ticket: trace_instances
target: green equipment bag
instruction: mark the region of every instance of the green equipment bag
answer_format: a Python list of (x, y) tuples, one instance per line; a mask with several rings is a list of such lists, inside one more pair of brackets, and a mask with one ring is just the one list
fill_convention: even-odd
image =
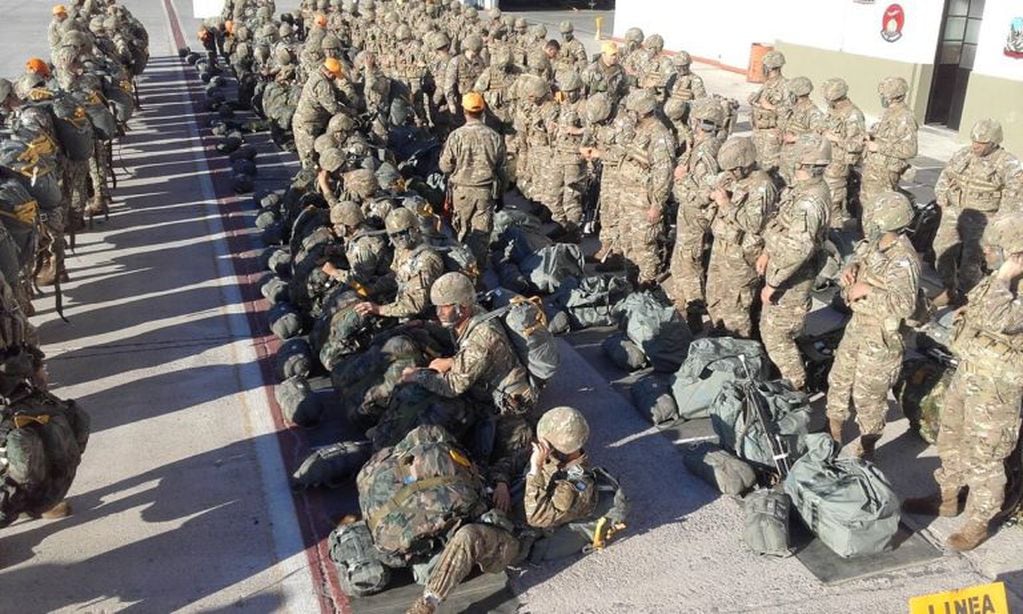
[(381, 592), (390, 581), (391, 569), (384, 561), (385, 557), (374, 545), (372, 537), (365, 521), (360, 521), (341, 525), (332, 531), (328, 539), (329, 554), (337, 569), (340, 587), (347, 596), (362, 597)]
[(609, 335), (601, 344), (601, 349), (604, 354), (616, 367), (629, 372), (640, 370), (648, 365), (647, 358), (642, 349), (630, 340), (623, 331)]
[[(747, 386), (742, 382), (729, 382), (724, 385), (711, 407), (710, 414), (712, 425), (722, 447), (732, 451), (741, 458), (760, 467), (774, 470), (775, 466), (769, 434), (765, 433), (747, 394)], [(791, 389), (786, 381), (756, 382), (757, 389), (765, 399), (771, 422), (784, 442), (790, 463), (801, 456), (805, 451), (810, 412), (809, 400), (805, 394)]]
[(290, 422), (299, 426), (308, 427), (318, 424), (324, 410), (323, 404), (313, 391), (305, 377), (296, 375), (289, 378), (284, 381), (275, 388), (275, 397), (281, 408), (284, 417)]
[(675, 308), (660, 296), (648, 291), (634, 293), (624, 300), (622, 305), (623, 317), (622, 327), (629, 339), (640, 347), (655, 370), (663, 372), (676, 372), (686, 357), (693, 336), (685, 322), (681, 320)]
[(271, 273), (261, 285), (260, 290), (261, 293), (271, 305), (276, 304), (283, 301), (287, 301), (289, 295), (288, 284), (275, 275)]
[(719, 446), (710, 442), (701, 442), (691, 446), (684, 452), (683, 461), (688, 470), (723, 494), (731, 496), (740, 496), (756, 485), (756, 473), (750, 465)]
[(784, 481), (784, 490), (791, 498), (794, 506), (806, 525), (826, 545), (838, 555), (845, 558), (879, 553), (890, 549), (900, 521), (900, 501), (882, 472), (870, 462), (855, 458), (837, 458), (838, 446), (827, 434), (817, 433), (806, 437), (807, 453), (794, 463)]
[(549, 294), (555, 292), (567, 278), (577, 278), (583, 276), (584, 264), (583, 256), (578, 245), (565, 243), (557, 243), (543, 248), (524, 259), (518, 265), (520, 270), (528, 280), (532, 290), (541, 294)]
[(270, 323), (270, 329), (279, 339), (284, 340), (290, 339), (301, 334), (303, 329), (303, 325), (301, 316), (295, 309), (291, 303), (282, 301), (271, 306), (268, 312), (268, 316)]
[(945, 395), (951, 383), (955, 369), (930, 358), (925, 357), (904, 362), (899, 381), (895, 385), (894, 392), (912, 428), (927, 443), (933, 444), (937, 441)]
[(497, 308), (487, 313), (474, 317), (467, 326), (466, 333), (474, 327), (493, 319), (499, 319), (521, 363), (529, 373), (531, 383), (538, 387), (551, 379), (557, 371), (560, 364), (560, 354), (557, 340), (547, 327), (547, 321), (542, 302), (536, 298), (528, 298), (498, 289), (488, 295)]
[(745, 517), (745, 524), (743, 536), (744, 543), (756, 554), (783, 557), (791, 556), (792, 552), (789, 547), (789, 527), (791, 504), (791, 498), (780, 488), (765, 488), (753, 492), (746, 496), (743, 502)]
[(293, 488), (300, 489), (321, 486), (332, 488), (338, 487), (355, 475), (365, 464), (372, 454), (373, 450), (370, 441), (345, 441), (320, 448), (309, 454), (292, 475), (291, 482)]
[(356, 480), (361, 511), (376, 547), (385, 554), (410, 558), (431, 553), (449, 533), (467, 520), (479, 516), (489, 505), (482, 478), (468, 456), (458, 445), (454, 437), (440, 426), (421, 426), (414, 429), (395, 446), (380, 450), (369, 460), (359, 473)]
[(708, 417), (710, 408), (724, 383), (745, 379), (745, 373), (738, 356), (744, 356), (747, 364), (757, 379), (766, 380), (769, 362), (761, 344), (755, 341), (723, 337), (696, 339), (690, 346), (685, 360), (674, 376), (672, 391), (679, 413), (677, 417), (691, 419)]
[(636, 408), (643, 416), (648, 418), (656, 425), (670, 422), (678, 416), (678, 410), (671, 392), (670, 382), (661, 374), (651, 373), (632, 384), (630, 391), (633, 403)]
[(279, 380), (283, 381), (295, 376), (308, 377), (314, 367), (312, 351), (306, 339), (302, 337), (297, 337), (285, 341), (278, 349), (274, 360), (276, 374)]
[(617, 326), (622, 316), (622, 305), (626, 297), (632, 293), (633, 286), (622, 276), (608, 274), (583, 277), (579, 279), (569, 279), (547, 300), (553, 309), (566, 312), (573, 329), (582, 329), (595, 326)]
[(585, 470), (593, 476), (598, 492), (598, 503), (589, 518), (571, 522), (549, 531), (545, 531), (533, 543), (527, 559), (533, 564), (588, 553), (602, 549), (620, 533), (626, 529), (626, 522), (631, 504), (621, 487), (619, 481), (603, 468), (592, 467)]

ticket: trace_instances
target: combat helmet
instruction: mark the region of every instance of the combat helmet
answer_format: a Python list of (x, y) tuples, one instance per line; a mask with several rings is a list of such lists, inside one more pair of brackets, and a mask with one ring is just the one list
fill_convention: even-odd
[(322, 37), (320, 48), (324, 51), (333, 50), (340, 51), (342, 47), (339, 38), (330, 32)]
[(703, 123), (710, 124), (715, 127), (719, 127), (724, 124), (725, 118), (724, 111), (715, 98), (707, 98), (700, 99), (693, 103), (691, 114), (693, 118)]
[(672, 60), (675, 65), (680, 67), (685, 66), (690, 66), (692, 63), (692, 57), (688, 52), (683, 50), (678, 52), (674, 55)]
[(640, 28), (636, 27), (632, 27), (627, 29), (623, 37), (625, 41), (638, 44), (642, 43), (644, 39), (644, 33)]
[(350, 227), (356, 227), (363, 223), (365, 218), (362, 210), (358, 204), (352, 201), (341, 201), (330, 208), (330, 220), (333, 225), (344, 225)]
[(822, 83), (821, 88), (824, 99), (829, 102), (834, 102), (848, 96), (848, 84), (843, 78), (831, 78)]
[(762, 62), (764, 67), (770, 69), (775, 69), (783, 67), (786, 62), (785, 56), (781, 52), (772, 50), (764, 55)]
[(565, 20), (559, 23), (559, 32), (563, 34), (569, 34), (574, 32), (574, 27), (571, 21)]
[(990, 242), (1002, 249), (1005, 254), (1010, 255), (1023, 253), (1023, 234), (1020, 230), (1023, 226), (1023, 213), (1014, 213), (1001, 217), (992, 224), (990, 230), (991, 239)]
[(1001, 125), (998, 121), (991, 119), (982, 119), (977, 122), (971, 130), (971, 141), (977, 143), (989, 143), (997, 145), (1001, 144), (1003, 140), (1003, 130)]
[(602, 123), (610, 117), (612, 110), (612, 106), (611, 101), (606, 93), (602, 92), (598, 92), (589, 97), (585, 103), (585, 111), (588, 122), (593, 123)]
[(641, 116), (645, 116), (654, 112), (657, 107), (657, 99), (651, 91), (644, 89), (638, 89), (629, 93), (625, 100), (625, 108)]
[(339, 170), (344, 165), (344, 156), (336, 147), (332, 146), (324, 150), (319, 156), (319, 166), (329, 173), (333, 173)]
[(581, 450), (587, 441), (590, 433), (590, 428), (587, 421), (581, 412), (576, 409), (565, 406), (560, 406), (547, 411), (542, 415), (537, 424), (537, 438), (547, 442), (560, 454), (567, 455), (575, 453)]
[(564, 71), (558, 75), (558, 89), (565, 92), (574, 92), (583, 89), (584, 84), (580, 75), (574, 70), (567, 70), (569, 71)]
[(871, 209), (875, 212), (873, 219), (874, 226), (883, 232), (894, 232), (907, 227), (913, 220), (913, 209), (909, 199), (904, 194), (894, 191), (884, 191), (875, 198)]
[(664, 49), (664, 38), (658, 34), (653, 34), (645, 39), (644, 46), (645, 47), (659, 53)]
[(344, 175), (344, 188), (348, 191), (362, 198), (369, 198), (378, 190), (379, 186), (377, 179), (373, 170), (361, 168), (350, 171)]
[(790, 80), (788, 84), (788, 88), (791, 93), (796, 96), (808, 96), (813, 90), (813, 85), (810, 79), (806, 77), (797, 77)]
[(882, 80), (878, 86), (878, 93), (890, 100), (902, 98), (908, 94), (909, 86), (904, 78), (891, 76)]
[(717, 160), (719, 165), (722, 170), (732, 170), (740, 168), (748, 168), (753, 166), (756, 162), (756, 150), (753, 140), (747, 137), (733, 137), (726, 141), (721, 147), (717, 156)]
[(430, 292), (430, 299), (433, 306), (460, 305), (467, 306), (475, 303), (476, 299), (475, 287), (469, 277), (459, 272), (448, 272), (439, 277), (432, 286)]
[(797, 163), (801, 165), (812, 166), (826, 166), (831, 163), (832, 155), (832, 151), (830, 141), (816, 133), (807, 133), (799, 136), (796, 145), (797, 158)]

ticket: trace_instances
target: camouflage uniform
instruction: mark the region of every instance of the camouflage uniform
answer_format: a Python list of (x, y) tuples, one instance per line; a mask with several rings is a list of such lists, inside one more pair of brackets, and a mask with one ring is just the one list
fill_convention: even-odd
[[(553, 146), (554, 135), (552, 131), (559, 112), (558, 105), (549, 98), (547, 85), (543, 82), (544, 97), (530, 96), (534, 101), (524, 100), (517, 108), (514, 127), (519, 136), (520, 147), (518, 165), (519, 186), (524, 195), (531, 200), (545, 202), (551, 190), (550, 185), (552, 181), (550, 165), (554, 153)], [(526, 91), (538, 87), (539, 78), (530, 74), (522, 87)]]
[(422, 314), (428, 305), (430, 288), (435, 280), (444, 273), (444, 262), (442, 257), (433, 249), (427, 245), (421, 245), (410, 249), (396, 249), (392, 265), (398, 290), (395, 300), (388, 304), (380, 305), (379, 316), (396, 318), (411, 318)]
[(584, 122), (583, 118), (585, 101), (581, 99), (573, 100), (567, 97), (559, 103), (553, 147), (554, 155), (547, 166), (551, 175), (548, 195), (545, 205), (550, 209), (552, 219), (570, 233), (576, 231), (581, 223), (583, 215), (582, 202), (582, 192), (585, 175), (585, 164), (580, 152)]
[(805, 386), (805, 370), (795, 340), (802, 331), (805, 319), (810, 307), (810, 292), (819, 268), (821, 250), (828, 226), (828, 213), (830, 209), (830, 193), (822, 177), (798, 180), (782, 194), (778, 215), (769, 223), (764, 235), (764, 251), (769, 258), (765, 275), (765, 283), (776, 289), (774, 302), (763, 305), (760, 323), (761, 337), (769, 356), (784, 377), (800, 390)]
[(504, 182), (505, 145), (502, 137), (479, 120), (469, 119), (465, 125), (452, 132), (446, 142), (439, 161), (440, 169), (451, 176), (449, 180), (452, 204), (452, 224), (457, 234), (457, 238), (470, 248), (482, 268), (488, 261), (488, 250), (496, 199), (501, 193)]
[(671, 259), (671, 270), (673, 289), (673, 297), (677, 306), (683, 311), (690, 305), (700, 302), (706, 302), (703, 285), (705, 272), (703, 262), (705, 240), (715, 213), (713, 204), (709, 196), (707, 181), (719, 172), (717, 156), (720, 143), (712, 134), (702, 131), (696, 135), (694, 147), (682, 157), (678, 166), (686, 171), (682, 180), (676, 180), (673, 190), (678, 206), (676, 229), (676, 240)]
[(870, 140), (878, 145), (877, 152), (867, 151), (864, 156), (861, 187), (859, 198), (862, 210), (862, 227), (865, 234), (869, 235), (873, 213), (870, 206), (876, 196), (885, 191), (898, 190), (900, 178), (909, 167), (909, 160), (917, 155), (917, 134), (918, 126), (913, 113), (902, 100), (891, 103), (883, 112), (879, 123), (870, 129)]
[(844, 97), (828, 109), (822, 123), (822, 134), (832, 142), (833, 148), (832, 164), (825, 170), (825, 180), (829, 187), (832, 199), (832, 206), (830, 217), (832, 228), (839, 228), (850, 216), (847, 205), (848, 178), (852, 169), (860, 164), (866, 139), (866, 129), (864, 116), (860, 109), (848, 99)]
[(828, 379), (827, 413), (828, 419), (844, 421), (849, 417), (850, 407), (854, 407), (861, 436), (879, 436), (884, 429), (888, 393), (898, 378), (904, 353), (904, 320), (914, 313), (919, 288), (920, 264), (913, 245), (903, 234), (883, 248), (877, 240), (862, 244), (853, 261), (857, 266), (856, 281), (871, 285), (871, 293), (849, 305), (853, 314), (835, 354), (835, 360)]
[(1006, 281), (992, 274), (969, 293), (967, 305), (959, 317), (950, 348), (960, 361), (945, 397), (937, 445), (942, 466), (935, 471), (935, 477), (942, 490), (956, 492), (965, 485), (970, 489), (965, 511), (968, 521), (986, 524), (1001, 510), (1007, 481), (1004, 462), (1017, 443), (1023, 398), (1023, 302), (1018, 287), (1014, 288)]
[(587, 67), (581, 75), (583, 81), (586, 87), (587, 97), (599, 92), (606, 92), (614, 107), (628, 91), (628, 86), (625, 73), (621, 65), (617, 64), (609, 66), (604, 63), (602, 59), (598, 58)]
[[(783, 141), (779, 159), (779, 172), (786, 182), (791, 182), (795, 164), (794, 158), (795, 140), (800, 135), (812, 132), (821, 132), (824, 115), (809, 97), (809, 91), (800, 88), (797, 92), (797, 97), (780, 122), (780, 126), (783, 136)], [(807, 78), (798, 78), (790, 81), (790, 85), (810, 84)]]
[(675, 66), (675, 72), (667, 97), (679, 100), (686, 104), (686, 112), (683, 116), (688, 117), (688, 107), (694, 101), (707, 96), (703, 78), (690, 72), (691, 57), (685, 52), (680, 52), (673, 59)]
[(758, 154), (757, 163), (763, 169), (769, 172), (778, 166), (782, 142), (781, 121), (792, 101), (784, 77), (778, 74), (769, 77), (757, 92), (751, 95), (748, 102), (751, 106), (751, 121), (753, 129), (753, 138)]
[(637, 122), (636, 117), (622, 107), (610, 122), (591, 125), (583, 141), (585, 145), (596, 147), (601, 153), (601, 172), (598, 199), (600, 221), (599, 240), (605, 253), (622, 253), (626, 247), (621, 232), (624, 225), (621, 203), (622, 196), (620, 170), (625, 156), (625, 144), (632, 140)]
[(478, 55), (471, 58), (465, 53), (452, 59), (447, 65), (444, 80), (444, 89), (449, 111), (457, 117), (461, 114), (461, 97), (471, 91), (477, 80), (487, 66)]
[(996, 218), (1006, 214), (1023, 211), (1023, 168), (1019, 159), (999, 146), (982, 158), (973, 153), (970, 146), (955, 153), (940, 175), (935, 186), (936, 200), (942, 211), (940, 225), (933, 244), (936, 260), (936, 267), (946, 288), (964, 295), (982, 279), (984, 259), (981, 246), (987, 230)]
[(292, 125), (297, 151), (303, 167), (313, 168), (314, 140), (323, 133), (330, 118), (345, 109), (351, 103), (351, 99), (345, 96), (345, 90), (352, 86), (345, 79), (345, 88), (339, 82), (343, 77), (336, 80), (324, 74), (324, 70), (318, 70), (310, 75), (303, 88), (302, 93), (293, 117)]
[(388, 253), (386, 237), (380, 233), (374, 231), (368, 226), (363, 226), (344, 240), (344, 250), (348, 268), (339, 272), (334, 278), (340, 283), (353, 283), (363, 286), (370, 286), (386, 270), (388, 261), (386, 257)]

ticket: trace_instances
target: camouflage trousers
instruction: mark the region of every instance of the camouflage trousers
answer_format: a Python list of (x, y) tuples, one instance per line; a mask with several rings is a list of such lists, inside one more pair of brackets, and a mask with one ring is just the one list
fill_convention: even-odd
[(551, 180), (549, 169), (553, 159), (553, 150), (548, 146), (531, 142), (527, 147), (525, 159), (528, 180), (524, 194), (529, 199), (541, 203), (545, 202)]
[(623, 180), (619, 194), (620, 221), (619, 232), (623, 255), (634, 270), (638, 270), (638, 283), (643, 284), (656, 282), (660, 263), (657, 254), (657, 239), (661, 229), (660, 221), (652, 223), (648, 220), (648, 212), (651, 206), (645, 185)]
[(718, 238), (714, 242), (709, 263), (706, 288), (707, 308), (711, 321), (711, 326), (718, 331), (734, 337), (750, 338), (752, 334), (752, 311), (759, 283), (755, 270), (746, 260), (741, 246)]
[(850, 216), (847, 203), (849, 170), (848, 166), (843, 165), (837, 169), (830, 167), (825, 171), (824, 179), (830, 191), (831, 197), (831, 204), (829, 222), (831, 228), (842, 228)]
[(67, 222), (70, 227), (69, 232), (74, 232), (80, 224), (83, 218), (88, 198), (88, 189), (90, 177), (90, 162), (76, 162), (65, 160), (62, 188), (63, 203), (62, 208), (67, 214)]
[(985, 260), (982, 248), (982, 242), (985, 232), (996, 212), (987, 212), (969, 208), (961, 210), (946, 206), (942, 208), (941, 221), (933, 243), (936, 260), (936, 268), (946, 289), (956, 290), (963, 295), (967, 293), (983, 279)]
[(107, 154), (107, 141), (96, 140), (95, 149), (95, 154), (88, 160), (88, 169), (92, 184), (94, 197), (98, 201), (105, 207), (110, 204), (110, 195), (108, 187), (108, 180), (111, 171)]
[(754, 130), (752, 137), (757, 153), (757, 161), (761, 169), (768, 171), (779, 166), (782, 143), (782, 133), (780, 129), (774, 128), (766, 129)]
[(861, 209), (861, 226), (865, 235), (870, 236), (870, 230), (873, 226), (873, 220), (876, 213), (873, 203), (877, 196), (886, 191), (897, 191), (901, 177), (904, 171), (893, 171), (879, 163), (870, 161), (877, 157), (868, 157), (863, 167), (859, 197)]
[(581, 158), (577, 156), (567, 158), (562, 154), (557, 160), (551, 161), (549, 171), (550, 175), (547, 198), (542, 202), (550, 210), (552, 219), (564, 228), (577, 227), (581, 224), (583, 215), (582, 206), (582, 189), (585, 177), (585, 167)]
[(486, 269), (489, 262), (489, 242), (492, 229), (495, 204), (491, 187), (454, 186), (452, 190), (453, 209), (452, 214), (452, 226), (456, 233), (456, 237), (470, 249), (475, 257), (481, 272)]
[(793, 287), (775, 292), (776, 302), (763, 305), (760, 322), (760, 332), (763, 343), (770, 359), (780, 371), (782, 377), (788, 380), (797, 389), (805, 389), (806, 379), (805, 367), (795, 340), (802, 333), (806, 317), (811, 305), (810, 294), (812, 280), (806, 280)]
[(624, 250), (619, 230), (624, 223), (620, 203), (620, 191), (618, 183), (618, 167), (605, 164), (601, 173), (598, 202), (600, 221), (599, 239), (602, 247), (620, 254)]
[(1023, 389), (1019, 384), (993, 377), (989, 369), (979, 369), (964, 360), (955, 372), (945, 398), (937, 444), (941, 465), (935, 472), (935, 477), (942, 490), (954, 490), (965, 486), (970, 489), (965, 511), (968, 521), (989, 522), (1000, 510), (1004, 501), (1007, 478), (1003, 461), (1016, 447), (1020, 426)]
[(447, 598), (457, 585), (463, 580), (478, 566), (486, 573), (499, 573), (520, 558), (520, 541), (509, 532), (496, 526), (480, 523), (466, 524), (458, 529), (446, 545), (426, 584), (425, 592), (442, 600)]
[(683, 201), (679, 205), (676, 229), (676, 239), (672, 254), (670, 269), (674, 291), (675, 305), (682, 306), (699, 301), (706, 301), (704, 290), (704, 276), (706, 272), (704, 267), (703, 256), (710, 225), (706, 210)]
[(880, 435), (884, 429), (886, 413), (888, 408), (887, 395), (899, 376), (904, 352), (904, 341), (899, 331), (885, 331), (880, 321), (855, 314), (846, 328), (835, 355), (835, 359), (828, 378), (827, 413), (828, 418), (844, 421), (848, 419), (851, 407), (855, 409), (857, 422), (861, 435)]
[(322, 128), (316, 125), (300, 123), (295, 122), (293, 125), (293, 133), (296, 150), (301, 164), (303, 168), (315, 168), (315, 149), (314, 145), (316, 137), (323, 132)]

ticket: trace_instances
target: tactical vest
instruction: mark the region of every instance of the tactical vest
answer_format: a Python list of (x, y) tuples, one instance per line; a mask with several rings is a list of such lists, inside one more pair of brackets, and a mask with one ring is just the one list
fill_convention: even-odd
[[(987, 330), (971, 321), (970, 314), (968, 310), (953, 323), (949, 347), (961, 359), (960, 368), (965, 368), (974, 372), (1018, 384), (1023, 384), (1023, 334), (1008, 334)], [(987, 293), (994, 278), (990, 277), (970, 293), (971, 297), (980, 297)]]

